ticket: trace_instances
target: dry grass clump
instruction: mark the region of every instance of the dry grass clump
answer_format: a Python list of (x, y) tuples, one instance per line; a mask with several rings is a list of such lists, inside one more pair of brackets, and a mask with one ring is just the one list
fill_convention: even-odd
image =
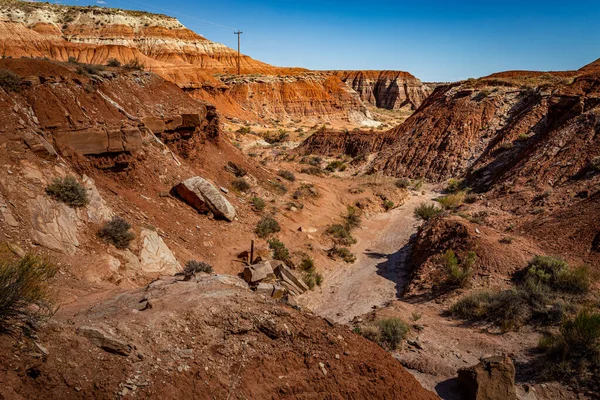
[(430, 219), (434, 218), (440, 215), (444, 211), (438, 207), (434, 204), (430, 204), (423, 202), (416, 209), (415, 207), (414, 213), (416, 217), (422, 219), (426, 221)]
[(354, 332), (360, 334), (367, 339), (379, 344), (382, 347), (388, 350), (392, 351), (397, 349), (402, 341), (406, 338), (409, 328), (408, 324), (399, 318), (391, 317), (392, 318), (381, 319), (372, 324), (355, 328)]

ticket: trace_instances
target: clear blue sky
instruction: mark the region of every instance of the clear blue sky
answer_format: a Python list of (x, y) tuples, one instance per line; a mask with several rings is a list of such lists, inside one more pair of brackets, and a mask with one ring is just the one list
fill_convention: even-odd
[[(406, 1), (356, 1), (310, 0), (282, 1), (216, 0), (209, 1), (187, 0), (80, 0), (79, 5), (99, 3), (104, 6), (162, 12), (176, 17), (186, 26), (212, 40), (236, 47), (236, 38), (231, 28), (242, 29), (242, 52), (262, 61), (279, 66), (297, 66), (312, 69), (383, 69), (406, 70), (425, 81), (449, 81), (482, 76), (495, 72), (516, 69), (539, 70), (559, 70), (576, 69), (600, 57), (600, 1), (521, 1), (509, 0), (493, 2), (485, 1), (418, 0)], [(74, 0), (65, 0), (63, 3), (74, 4)]]

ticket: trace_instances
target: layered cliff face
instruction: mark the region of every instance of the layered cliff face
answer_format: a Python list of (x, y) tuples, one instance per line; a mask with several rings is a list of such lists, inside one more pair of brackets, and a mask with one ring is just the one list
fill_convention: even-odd
[(287, 120), (313, 116), (315, 124), (321, 120), (338, 120), (359, 123), (370, 118), (357, 94), (348, 88), (337, 78), (296, 68), (277, 68), (243, 55), (241, 59), (241, 69), (244, 79), (234, 79), (227, 75), (236, 72), (237, 52), (221, 44), (213, 42), (189, 30), (174, 18), (141, 12), (93, 7), (70, 7), (46, 4), (7, 1), (0, 6), (0, 54), (6, 57), (47, 58), (60, 61), (72, 60), (80, 63), (105, 65), (110, 60), (115, 59), (122, 63), (138, 62), (147, 70), (175, 83), (194, 97), (213, 101), (226, 116), (261, 122), (266, 119)]
[(418, 79), (409, 73), (402, 71), (331, 71), (332, 75), (338, 77), (359, 94), (361, 99), (368, 104), (381, 108), (393, 110), (398, 109), (403, 109), (416, 110), (429, 95), (431, 93), (431, 89), (425, 85)]

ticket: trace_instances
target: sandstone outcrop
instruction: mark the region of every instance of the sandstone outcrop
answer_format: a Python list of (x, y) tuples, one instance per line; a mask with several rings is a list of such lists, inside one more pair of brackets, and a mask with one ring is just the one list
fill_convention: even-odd
[(229, 221), (233, 221), (236, 215), (235, 209), (225, 197), (220, 192), (215, 186), (203, 178), (199, 177), (192, 177), (176, 185), (173, 189), (184, 201), (200, 212), (212, 212), (215, 216), (224, 218)]
[(357, 92), (362, 100), (368, 104), (381, 108), (393, 110), (398, 109), (403, 109), (416, 110), (430, 94), (431, 90), (418, 79), (409, 73), (402, 71), (379, 71), (369, 70), (363, 71), (359, 70), (357, 71), (332, 71), (333, 75), (338, 77), (350, 87)]
[(478, 365), (471, 367), (462, 369), (458, 371), (458, 379), (459, 383), (465, 390), (466, 398), (470, 400), (517, 400), (515, 384), (515, 368), (511, 359), (507, 357), (498, 356), (482, 359)]

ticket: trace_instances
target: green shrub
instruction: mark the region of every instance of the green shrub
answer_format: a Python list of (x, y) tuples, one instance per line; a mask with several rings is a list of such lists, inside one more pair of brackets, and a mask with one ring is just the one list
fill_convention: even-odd
[(310, 290), (313, 290), (316, 284), (316, 282), (314, 274), (306, 274), (303, 276), (303, 280)]
[(588, 292), (592, 281), (591, 272), (587, 266), (583, 266), (571, 269), (565, 261), (552, 257), (546, 256), (536, 256), (529, 264), (525, 271), (524, 278), (522, 274), (516, 278), (530, 285), (541, 285), (548, 286), (551, 290), (577, 294), (583, 294)]
[(302, 168), (300, 172), (306, 174), (317, 176), (319, 176), (323, 175), (323, 171), (321, 168), (312, 166), (313, 167), (303, 168)]
[(244, 134), (250, 134), (252, 131), (250, 127), (248, 126), (244, 126), (246, 127), (241, 127), (235, 131), (237, 132), (235, 133)]
[(257, 197), (253, 197), (251, 200), (251, 203), (254, 208), (258, 211), (263, 211), (266, 206), (266, 205), (265, 201), (261, 198)]
[(355, 207), (351, 206), (347, 206), (347, 213), (345, 217), (344, 216), (345, 222), (345, 224), (348, 230), (359, 227), (361, 224), (361, 220), (360, 211)]
[(420, 190), (422, 188), (423, 184), (423, 180), (421, 179), (417, 179), (413, 181), (413, 189), (416, 190)]
[(323, 278), (322, 274), (318, 273), (315, 273), (315, 284), (316, 282), (317, 286), (321, 286), (323, 282), (324, 278)]
[(406, 178), (401, 178), (397, 180), (396, 181), (395, 183), (396, 187), (403, 189), (407, 189), (410, 185), (410, 180)]
[(347, 169), (347, 165), (341, 161), (337, 160), (331, 162), (327, 165), (325, 169), (328, 171), (333, 172), (337, 170), (338, 171), (342, 172), (346, 170)]
[(305, 272), (310, 273), (316, 272), (315, 271), (315, 267), (313, 259), (309, 256), (305, 254), (302, 259), (300, 265), (300, 269)]
[(441, 258), (447, 272), (447, 283), (452, 286), (465, 287), (473, 273), (473, 267), (477, 259), (476, 253), (470, 251), (461, 264), (453, 250), (448, 249)]
[(31, 329), (35, 329), (38, 323), (51, 316), (53, 312), (49, 282), (55, 275), (57, 271), (56, 266), (45, 259), (32, 255), (27, 255), (19, 259), (11, 259), (3, 255), (0, 261), (0, 332), (16, 334), (20, 331), (29, 334)]
[(337, 257), (341, 258), (343, 261), (350, 264), (355, 262), (356, 261), (356, 257), (348, 248), (344, 247), (340, 247), (334, 246), (333, 248), (329, 250), (328, 254), (330, 257), (335, 259)]
[(136, 57), (135, 59), (128, 62), (123, 65), (123, 68), (127, 70), (135, 71), (139, 71), (144, 70), (145, 67), (143, 63), (141, 63)]
[(289, 251), (283, 242), (282, 242), (276, 238), (272, 238), (268, 240), (269, 247), (273, 253), (273, 259), (283, 261), (286, 265), (290, 266), (294, 265), (293, 264), (290, 257)]
[(471, 204), (475, 203), (478, 199), (478, 197), (477, 195), (473, 193), (470, 193), (465, 196), (464, 201), (466, 203)]
[(112, 58), (107, 61), (107, 66), (112, 67), (119, 67), (121, 66), (121, 62), (115, 58)]
[(255, 233), (261, 238), (266, 238), (275, 233), (279, 232), (281, 229), (279, 224), (273, 217), (269, 216), (264, 216), (257, 224), (255, 229)]
[(130, 231), (131, 225), (123, 218), (115, 216), (102, 227), (98, 233), (99, 237), (112, 244), (119, 249), (126, 249), (135, 237), (134, 233)]
[(186, 276), (191, 275), (202, 272), (209, 273), (213, 273), (213, 267), (209, 264), (205, 262), (201, 262), (196, 260), (190, 260), (185, 264), (184, 273)]
[(393, 201), (387, 200), (385, 200), (383, 204), (384, 209), (387, 211), (388, 211), (394, 208), (395, 205)]
[(371, 341), (376, 343), (380, 343), (380, 331), (378, 327), (374, 325), (363, 325), (365, 326), (358, 327), (356, 328), (357, 332), (358, 333), (367, 339)]
[(279, 170), (278, 173), (279, 176), (291, 182), (294, 182), (296, 179), (295, 175), (290, 171), (286, 170)]
[(459, 191), (454, 193), (441, 197), (435, 200), (445, 209), (448, 210), (452, 210), (457, 208), (462, 205), (465, 198), (465, 192)]
[(521, 141), (525, 141), (529, 139), (529, 135), (525, 133), (522, 133), (519, 135), (517, 140)]
[(558, 334), (545, 333), (540, 340), (538, 347), (544, 354), (546, 359), (542, 366), (542, 376), (551, 379), (567, 382), (575, 381), (592, 389), (598, 389), (598, 382), (597, 377), (600, 372), (600, 313), (582, 309), (574, 318), (564, 321)]
[(448, 182), (445, 191), (449, 193), (454, 193), (460, 190), (463, 184), (463, 181), (458, 179), (452, 178), (448, 180)]
[(437, 216), (443, 212), (443, 210), (433, 204), (421, 203), (414, 211), (415, 216), (424, 220), (428, 220)]
[(515, 145), (511, 142), (504, 142), (499, 145), (500, 150), (501, 149), (504, 150), (508, 150), (513, 148), (514, 146)]
[(56, 200), (67, 204), (72, 207), (83, 207), (89, 204), (89, 197), (86, 189), (72, 176), (67, 176), (63, 178), (55, 178), (50, 185), (47, 186), (45, 190), (47, 194)]
[(408, 325), (403, 321), (401, 319), (392, 317), (393, 318), (382, 319), (376, 322), (379, 332), (379, 344), (383, 347), (389, 350), (396, 350), (398, 346), (406, 336), (409, 330)]
[(5, 91), (10, 92), (18, 92), (21, 88), (21, 84), (22, 80), (20, 76), (9, 70), (4, 69), (0, 69), (0, 85)]
[(85, 64), (79, 64), (75, 72), (81, 75), (97, 75), (104, 69), (103, 67), (99, 65)]
[(338, 224), (330, 225), (325, 232), (333, 238), (334, 242), (341, 245), (348, 246), (356, 243), (356, 239), (352, 236), (350, 231), (346, 225)]
[(249, 190), (251, 186), (250, 185), (245, 179), (241, 178), (237, 178), (232, 181), (231, 186), (236, 190), (240, 192), (245, 192)]
[(505, 236), (499, 240), (500, 243), (505, 244), (511, 244), (513, 242), (514, 238), (509, 236)]

